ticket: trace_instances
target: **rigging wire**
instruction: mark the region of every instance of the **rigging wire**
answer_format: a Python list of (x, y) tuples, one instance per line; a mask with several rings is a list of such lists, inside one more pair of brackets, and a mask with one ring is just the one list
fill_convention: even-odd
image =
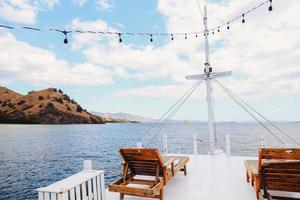
[(275, 138), (282, 144), (285, 145), (285, 142), (284, 142), (274, 133), (263, 123), (252, 113), (237, 99), (229, 92), (228, 91), (225, 87), (222, 87), (224, 86), (220, 84), (220, 82), (215, 79), (213, 79), (221, 88), (222, 89), (223, 89), (226, 94), (232, 99), (245, 111), (252, 117), (264, 128)]
[(204, 16), (203, 12), (200, 6), (199, 0), (196, 0), (197, 4), (197, 6), (202, 16), (203, 18)]
[(258, 115), (268, 122), (268, 123), (276, 129), (282, 134), (284, 135), (296, 144), (300, 146), (300, 143), (299, 143), (293, 138), (286, 133), (276, 125), (260, 113), (250, 105), (237, 95), (223, 85), (217, 80), (215, 80), (218, 84), (222, 85), (223, 88), (227, 88), (225, 89), (232, 94), (234, 96), (241, 102), (243, 103)]
[(162, 119), (169, 113), (170, 113), (172, 109), (176, 107), (185, 97), (186, 96), (193, 90), (193, 88), (197, 87), (198, 82), (194, 84), (189, 90), (185, 92), (183, 96), (174, 103), (158, 120), (156, 120), (156, 122), (151, 125), (153, 126), (151, 126), (138, 138), (137, 142), (141, 142), (141, 141), (155, 126), (159, 124)]
[(165, 126), (167, 121), (169, 121), (177, 112), (181, 107), (189, 98), (194, 92), (198, 86), (202, 83), (203, 80), (201, 80), (197, 82), (196, 85), (189, 93), (180, 103), (167, 117), (167, 118), (162, 121), (159, 128), (158, 129), (158, 130), (155, 135), (151, 138), (145, 146), (147, 146), (158, 136), (161, 131)]
[[(273, 0), (264, 0), (263, 2), (241, 14), (236, 17), (226, 21), (212, 28), (205, 31), (183, 32), (155, 32), (157, 33), (151, 32), (128, 32), (106, 31), (85, 30), (69, 29), (71, 30), (60, 29), (54, 28), (56, 29), (50, 28), (41, 28), (25, 26), (17, 27), (19, 26), (13, 26), (2, 24), (0, 24), (0, 28), (3, 28), (13, 30), (27, 30), (43, 32), (47, 31), (54, 32), (58, 32), (64, 34), (65, 38), (64, 41), (65, 44), (69, 44), (68, 43), (67, 35), (70, 34), (74, 33), (89, 34), (112, 35), (116, 35), (118, 38), (118, 42), (122, 43), (125, 37), (121, 38), (121, 37), (126, 35), (131, 36), (146, 36), (150, 37), (150, 42), (153, 42), (153, 36), (167, 36), (171, 38), (171, 40), (174, 40), (174, 36), (183, 36), (186, 40), (188, 35), (196, 35), (196, 37), (200, 34), (209, 34), (210, 32), (215, 35), (215, 29), (219, 33), (222, 27), (227, 25), (227, 29), (230, 30), (229, 23), (231, 26), (232, 22), (233, 22), (241, 18), (242, 18), (242, 23), (246, 23), (245, 16), (247, 15), (266, 4), (269, 3), (268, 11), (273, 11)], [(203, 16), (203, 13), (200, 7), (199, 0), (196, 0), (198, 8)]]

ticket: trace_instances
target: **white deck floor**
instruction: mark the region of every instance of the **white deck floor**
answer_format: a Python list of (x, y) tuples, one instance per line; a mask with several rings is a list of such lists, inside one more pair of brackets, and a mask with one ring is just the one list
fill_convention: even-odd
[[(205, 155), (190, 156), (190, 161), (188, 164), (188, 175), (184, 176), (181, 172), (169, 182), (165, 188), (165, 200), (215, 200), (219, 199), (226, 200), (255, 200), (256, 198), (255, 192), (249, 183), (246, 182), (245, 173), (244, 160), (249, 159), (257, 159), (257, 158), (234, 156), (228, 158), (223, 154), (215, 156)], [(119, 194), (106, 191), (106, 200), (119, 200)], [(125, 196), (125, 200), (145, 200), (149, 198), (142, 198), (129, 196)]]

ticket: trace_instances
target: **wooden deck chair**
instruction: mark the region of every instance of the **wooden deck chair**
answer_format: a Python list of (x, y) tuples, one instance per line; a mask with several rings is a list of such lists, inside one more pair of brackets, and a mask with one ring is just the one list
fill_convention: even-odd
[(190, 158), (183, 156), (161, 156), (157, 149), (133, 148), (124, 148), (120, 149), (120, 153), (123, 159), (123, 176), (119, 179), (113, 183), (109, 185), (109, 191), (116, 192), (120, 193), (120, 199), (124, 199), (124, 195), (130, 195), (135, 196), (157, 198), (163, 200), (164, 194), (164, 187), (172, 177), (176, 175), (178, 171), (183, 171), (186, 176), (186, 165)]
[[(287, 192), (300, 194), (300, 149), (290, 149), (282, 148), (284, 149), (274, 148), (264, 148), (259, 151), (258, 169), (259, 177), (257, 189), (259, 199), (267, 198), (269, 200), (273, 199), (300, 199), (299, 196), (296, 198), (291, 197), (293, 196), (287, 196)], [(272, 194), (271, 190), (277, 192), (276, 195)], [(283, 192), (284, 195), (278, 194), (278, 192)], [(261, 194), (261, 188), (264, 191)]]

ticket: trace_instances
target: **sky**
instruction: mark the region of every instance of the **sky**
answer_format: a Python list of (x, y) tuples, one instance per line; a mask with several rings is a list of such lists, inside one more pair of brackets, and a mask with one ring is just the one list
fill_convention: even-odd
[[(158, 118), (184, 94), (195, 82), (190, 80), (185, 80), (185, 75), (202, 73), (205, 61), (204, 50), (204, 38), (201, 34), (197, 37), (191, 35), (186, 39), (182, 36), (175, 36), (173, 41), (169, 36), (153, 36), (154, 42), (150, 42), (149, 36), (122, 36), (123, 42), (119, 43), (117, 36), (73, 33), (68, 35), (69, 45), (63, 44), (64, 35), (60, 33), (0, 29), (0, 85), (24, 94), (32, 90), (38, 90), (50, 87), (60, 88), (89, 111), (108, 112), (124, 112), (154, 118)], [(245, 17), (246, 23), (242, 25), (241, 20), (230, 24), (230, 30), (221, 27), (220, 33), (209, 36), (211, 59), (211, 65), (214, 71), (233, 71), (232, 76), (220, 78), (219, 81), (254, 107), (271, 120), (300, 121), (300, 12), (300, 0), (273, 0), (273, 12), (268, 12), (268, 3)], [(137, 32), (195, 32), (203, 30), (202, 17), (195, 0), (81, 0), (0, 0), (0, 24), (16, 26), (32, 26), (42, 28), (72, 29), (98, 31)], [(258, 0), (199, 0), (200, 8), (207, 4), (209, 28), (214, 27), (239, 15), (262, 2)], [(215, 112), (217, 121), (247, 121), (252, 119), (227, 96), (218, 86), (214, 83)], [(174, 117), (175, 119), (190, 120), (207, 120), (206, 88), (204, 81)]]

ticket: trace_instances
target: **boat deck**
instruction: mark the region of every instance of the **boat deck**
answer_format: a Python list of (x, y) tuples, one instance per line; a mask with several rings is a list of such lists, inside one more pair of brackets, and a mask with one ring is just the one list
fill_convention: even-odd
[[(244, 160), (249, 159), (258, 159), (253, 157), (247, 157), (235, 156), (227, 157), (223, 154), (214, 156), (206, 155), (190, 155), (190, 161), (188, 164), (188, 175), (184, 177), (183, 173), (180, 173), (169, 182), (165, 188), (165, 200), (185, 200), (183, 199), (192, 200), (214, 200), (218, 199), (227, 200), (256, 200), (256, 195), (254, 190), (249, 183), (246, 182), (245, 173)], [(106, 194), (106, 200), (115, 200), (119, 199), (119, 194), (107, 191)], [(125, 200), (147, 200), (150, 198), (145, 198), (129, 196), (125, 196)]]

